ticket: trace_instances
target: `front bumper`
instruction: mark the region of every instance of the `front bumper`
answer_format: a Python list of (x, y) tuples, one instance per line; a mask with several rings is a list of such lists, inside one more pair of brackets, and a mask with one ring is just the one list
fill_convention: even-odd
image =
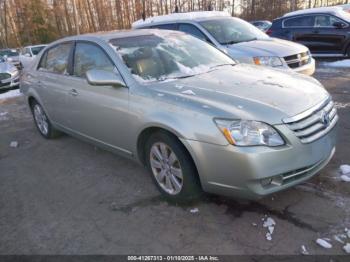
[(9, 89), (14, 88), (19, 86), (20, 79), (20, 75), (19, 74), (15, 76), (8, 79), (7, 79), (1, 81), (0, 79), (0, 90)]
[(295, 72), (311, 76), (312, 75), (315, 73), (315, 68), (316, 68), (315, 64), (316, 64), (314, 59), (312, 57), (310, 63), (307, 64), (303, 66), (293, 69), (290, 70), (293, 70)]
[[(277, 127), (287, 140), (287, 145), (280, 147), (273, 148), (260, 146), (256, 147), (237, 147), (230, 145), (222, 146), (190, 140), (181, 140), (190, 152), (197, 167), (201, 182), (204, 191), (211, 193), (242, 198), (255, 199), (286, 189), (307, 180), (319, 172), (330, 160), (335, 152), (336, 134), (336, 126), (331, 131), (321, 138), (309, 144), (302, 144), (289, 128), (284, 125), (278, 125)], [(279, 176), (284, 178), (281, 184), (275, 185), (263, 186), (261, 182), (265, 179)]]

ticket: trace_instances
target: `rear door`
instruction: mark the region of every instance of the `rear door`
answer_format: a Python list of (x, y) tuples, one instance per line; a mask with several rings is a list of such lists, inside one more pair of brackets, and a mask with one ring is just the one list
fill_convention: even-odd
[[(340, 53), (343, 49), (346, 42), (349, 29), (348, 24), (335, 16), (327, 15), (320, 14), (315, 16), (314, 37), (315, 46), (314, 49), (316, 52), (325, 53)], [(344, 24), (344, 28), (337, 28), (333, 25), (336, 23), (340, 23)]]
[(75, 48), (74, 56), (73, 74), (70, 78), (70, 86), (69, 84), (70, 93), (68, 101), (68, 106), (70, 110), (68, 128), (82, 136), (112, 147), (124, 153), (130, 153), (125, 149), (129, 147), (128, 143), (129, 123), (129, 89), (126, 87), (100, 86), (93, 86), (88, 83), (86, 79), (86, 73), (88, 70), (95, 69), (103, 70), (120, 74), (108, 54), (100, 46), (95, 43), (86, 41), (77, 41)]
[(69, 74), (69, 62), (71, 55), (73, 44), (73, 42), (66, 42), (54, 46), (47, 50), (43, 55), (37, 69), (37, 76), (35, 79), (35, 84), (43, 104), (44, 108), (50, 119), (60, 125), (65, 126), (67, 125), (67, 116), (69, 115), (70, 111), (67, 105), (67, 99), (71, 84)]

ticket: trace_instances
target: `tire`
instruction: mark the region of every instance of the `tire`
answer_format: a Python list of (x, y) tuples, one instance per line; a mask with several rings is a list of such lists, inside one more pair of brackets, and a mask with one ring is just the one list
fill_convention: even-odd
[(159, 190), (166, 199), (172, 202), (184, 202), (196, 199), (201, 195), (202, 191), (196, 168), (191, 157), (186, 149), (176, 137), (165, 132), (157, 132), (150, 136), (146, 143), (145, 157), (146, 167), (150, 172), (153, 180)]
[(39, 132), (44, 138), (49, 139), (55, 138), (60, 136), (62, 133), (55, 129), (52, 125), (43, 108), (38, 102), (34, 100), (31, 104), (31, 109), (33, 116), (34, 121), (37, 128)]

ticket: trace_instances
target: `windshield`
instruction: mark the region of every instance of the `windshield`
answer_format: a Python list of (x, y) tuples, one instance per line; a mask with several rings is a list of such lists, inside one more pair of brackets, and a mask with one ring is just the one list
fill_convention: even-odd
[(19, 55), (18, 52), (11, 50), (1, 50), (0, 52), (0, 56), (4, 56), (6, 55), (8, 57), (18, 56)]
[(266, 39), (269, 37), (257, 28), (249, 23), (237, 18), (227, 18), (223, 19), (220, 19), (204, 21), (200, 22), (200, 23), (220, 44), (225, 45), (233, 44), (261, 39)]
[(164, 35), (166, 36), (149, 35), (121, 38), (111, 40), (110, 43), (114, 46), (126, 65), (130, 70), (134, 77), (142, 82), (147, 81), (162, 81), (167, 79), (188, 77), (207, 72), (218, 66), (230, 64), (231, 65), (236, 64), (233, 60), (215, 48), (203, 41), (189, 35), (176, 33)]
[(33, 55), (37, 55), (45, 46), (35, 46), (37, 47), (32, 47), (31, 50)]

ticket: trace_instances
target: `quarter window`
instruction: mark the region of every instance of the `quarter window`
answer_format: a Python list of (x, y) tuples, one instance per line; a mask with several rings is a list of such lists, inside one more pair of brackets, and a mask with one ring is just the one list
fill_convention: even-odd
[(154, 28), (166, 30), (176, 30), (176, 24), (164, 24), (160, 25), (156, 25), (151, 28)]
[(314, 16), (303, 16), (301, 17), (291, 18), (284, 21), (284, 27), (313, 27), (314, 25)]
[(115, 67), (109, 58), (101, 48), (93, 44), (87, 43), (77, 43), (75, 51), (74, 60), (74, 75), (80, 77), (85, 77), (85, 75), (88, 70), (95, 69), (103, 70), (113, 72)]
[(68, 60), (72, 45), (71, 43), (65, 43), (55, 46), (47, 51), (42, 57), (42, 59), (38, 68), (49, 72), (61, 74), (68, 74)]

